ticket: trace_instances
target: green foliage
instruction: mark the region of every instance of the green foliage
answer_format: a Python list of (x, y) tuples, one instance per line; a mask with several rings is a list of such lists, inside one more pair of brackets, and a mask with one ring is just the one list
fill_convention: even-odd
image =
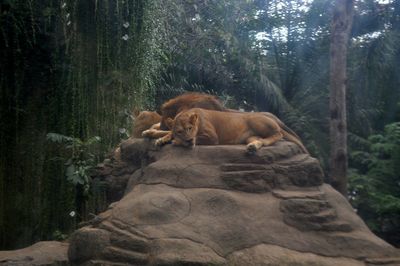
[(355, 151), (351, 153), (351, 164), (354, 168), (351, 173), (349, 178), (350, 186), (349, 191), (350, 201), (373, 231), (394, 243), (399, 242), (400, 214), (400, 122), (396, 122), (385, 126), (384, 133), (372, 135), (368, 138), (369, 149), (365, 151)]
[(64, 164), (66, 167), (65, 174), (69, 182), (76, 186), (80, 185), (83, 187), (84, 195), (88, 196), (90, 185), (90, 172), (96, 165), (99, 161), (98, 159), (100, 156), (93, 153), (92, 151), (94, 145), (100, 142), (100, 137), (96, 136), (90, 138), (85, 141), (80, 140), (82, 139), (70, 137), (55, 133), (48, 133), (46, 138), (50, 141), (58, 143), (63, 144), (63, 148), (67, 151), (67, 156), (68, 157), (64, 158), (65, 162)]
[(55, 231), (54, 231), (52, 235), (52, 239), (56, 241), (65, 241), (68, 237), (68, 235), (62, 233), (61, 231), (57, 230)]

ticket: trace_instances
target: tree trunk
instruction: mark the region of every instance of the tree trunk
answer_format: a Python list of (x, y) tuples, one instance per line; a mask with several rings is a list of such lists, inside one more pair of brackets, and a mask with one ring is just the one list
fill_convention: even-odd
[(330, 145), (331, 149), (330, 158), (330, 176), (332, 184), (335, 188), (345, 196), (347, 196), (347, 133), (346, 110), (346, 70), (347, 50), (353, 14), (354, 0), (336, 0), (331, 29), (330, 72)]

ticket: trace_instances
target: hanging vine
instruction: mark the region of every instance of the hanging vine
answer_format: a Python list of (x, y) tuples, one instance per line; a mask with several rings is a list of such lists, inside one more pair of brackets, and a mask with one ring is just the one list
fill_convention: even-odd
[[(134, 109), (154, 108), (154, 98), (159, 72), (162, 68), (163, 39), (167, 34), (164, 21), (166, 9), (162, 2), (153, 0), (117, 1), (101, 0), (49, 0), (33, 1), (11, 0), (0, 3), (0, 88), (1, 92), (0, 107), (0, 168), (0, 249), (21, 247), (38, 240), (63, 236), (75, 226), (77, 216), (70, 216), (75, 209), (76, 189), (65, 179), (65, 165), (58, 160), (53, 160), (57, 153), (56, 147), (46, 140), (46, 133), (53, 132), (79, 139), (87, 139), (94, 136), (101, 136), (101, 153), (111, 150), (125, 135), (131, 124), (130, 112)], [(97, 194), (88, 206), (88, 211), (100, 200)]]

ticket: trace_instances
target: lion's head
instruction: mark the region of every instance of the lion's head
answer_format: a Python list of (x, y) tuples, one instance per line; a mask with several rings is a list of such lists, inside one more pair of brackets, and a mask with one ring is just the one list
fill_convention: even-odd
[(133, 133), (133, 137), (138, 138), (142, 137), (142, 133), (143, 131), (148, 129), (155, 124), (159, 123), (161, 121), (161, 117), (158, 113), (149, 111), (143, 111), (136, 115), (136, 117), (134, 123)]
[[(173, 122), (172, 129), (173, 139), (173, 144), (176, 145), (188, 147), (193, 147), (196, 143), (196, 137), (198, 132), (199, 122), (198, 124), (199, 119), (197, 114), (189, 111), (183, 112), (177, 115), (177, 116)], [(171, 119), (168, 123), (172, 123)]]

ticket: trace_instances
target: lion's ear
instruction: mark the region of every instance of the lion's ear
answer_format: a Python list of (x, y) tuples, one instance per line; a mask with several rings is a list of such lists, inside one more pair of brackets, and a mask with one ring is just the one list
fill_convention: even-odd
[(141, 109), (134, 108), (132, 111), (133, 116), (136, 117), (141, 113), (140, 110)]
[(168, 117), (165, 122), (166, 125), (168, 129), (172, 129), (174, 125), (174, 119), (173, 119), (169, 117)]
[(189, 118), (189, 122), (193, 125), (197, 122), (198, 116), (196, 113), (192, 113), (194, 114), (191, 114)]

